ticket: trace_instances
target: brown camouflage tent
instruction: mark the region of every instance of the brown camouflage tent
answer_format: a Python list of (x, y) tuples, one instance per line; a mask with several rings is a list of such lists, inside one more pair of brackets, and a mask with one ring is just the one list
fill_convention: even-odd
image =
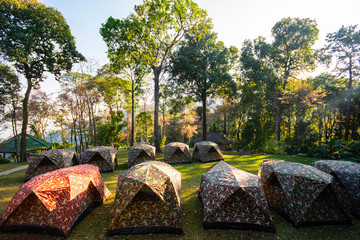
[(259, 177), (231, 166), (223, 161), (220, 161), (206, 173), (202, 175), (201, 186), (200, 185), (199, 195), (202, 201), (204, 216), (203, 222), (204, 228), (233, 228), (244, 229), (261, 230), (273, 232), (275, 231), (270, 213), (262, 186)]
[(202, 162), (208, 162), (224, 160), (224, 158), (221, 150), (216, 143), (215, 143), (208, 141), (204, 141), (196, 143), (195, 142), (194, 148), (192, 154), (192, 158), (198, 160)]
[(182, 233), (181, 224), (181, 173), (166, 163), (155, 161), (150, 161), (135, 165), (135, 166), (119, 174), (115, 199), (107, 229), (109, 235), (120, 234), (164, 233), (174, 233), (178, 234)]
[(139, 143), (131, 147), (130, 148), (128, 154), (128, 167), (131, 167), (137, 164), (148, 161), (152, 161), (156, 159), (155, 158), (156, 148), (155, 147), (148, 144), (143, 143)]
[(43, 152), (31, 157), (29, 166), (25, 175), (25, 181), (27, 181), (33, 177), (44, 173), (57, 170), (61, 168), (69, 167), (74, 166), (79, 164), (78, 158), (76, 153), (74, 149), (54, 149), (56, 150), (51, 150)]
[(14, 195), (7, 208), (0, 223), (0, 231), (20, 232), (24, 231), (37, 232), (46, 232), (49, 234), (67, 237), (78, 222), (92, 209), (105, 201), (110, 194), (110, 192), (106, 187), (100, 175), (98, 167), (91, 165), (79, 165), (74, 167), (64, 168), (34, 177), (23, 185)]
[(116, 150), (110, 147), (104, 146), (99, 146), (95, 147), (92, 147), (87, 149), (81, 153), (81, 164), (92, 164), (98, 167), (101, 173), (108, 172), (112, 172), (117, 165)]
[(343, 200), (337, 197), (334, 187), (334, 180), (332, 176), (317, 169), (311, 166), (296, 163), (277, 160), (269, 160), (262, 163), (259, 172), (268, 203), (276, 211), (287, 219), (294, 227), (309, 225), (342, 224), (349, 224), (351, 221), (347, 212), (344, 208)]
[(190, 154), (189, 147), (188, 145), (180, 142), (174, 142), (167, 144), (165, 147), (165, 156), (164, 161), (169, 164), (192, 163), (191, 162), (191, 158)]
[(356, 217), (360, 218), (360, 164), (352, 162), (347, 161), (333, 160), (319, 160), (314, 163), (314, 167), (320, 170), (332, 175), (334, 177), (338, 196), (345, 199), (347, 209), (353, 213)]

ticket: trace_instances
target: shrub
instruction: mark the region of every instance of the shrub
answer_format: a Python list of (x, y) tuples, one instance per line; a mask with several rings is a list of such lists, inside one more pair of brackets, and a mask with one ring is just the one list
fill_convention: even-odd
[(267, 141), (266, 141), (264, 146), (260, 149), (264, 152), (270, 154), (274, 154), (279, 155), (286, 154), (285, 150), (287, 146), (286, 145), (285, 143), (280, 141), (281, 142), (277, 142), (274, 140), (269, 140)]
[(161, 144), (159, 145), (164, 146), (165, 145), (167, 138), (166, 136), (163, 136), (161, 142)]
[(334, 138), (329, 140), (323, 145), (315, 148), (311, 151), (311, 155), (319, 158), (336, 159), (342, 159), (359, 158), (360, 154), (359, 152), (360, 150), (360, 141), (349, 141), (345, 142)]
[(4, 164), (9, 163), (11, 162), (7, 159), (6, 159), (2, 156), (0, 156), (0, 164)]

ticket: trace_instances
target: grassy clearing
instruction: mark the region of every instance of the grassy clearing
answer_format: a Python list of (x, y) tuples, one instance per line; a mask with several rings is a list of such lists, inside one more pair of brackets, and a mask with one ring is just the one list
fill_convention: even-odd
[(27, 162), (17, 162), (15, 163), (10, 163), (0, 164), (0, 172), (6, 171), (14, 168), (20, 167), (26, 165), (30, 164)]
[[(201, 204), (197, 196), (197, 191), (200, 185), (201, 175), (208, 171), (215, 163), (203, 163), (195, 162), (191, 164), (185, 164), (173, 166), (182, 173), (182, 216), (184, 235), (172, 235), (168, 234), (106, 237), (105, 232), (106, 226), (114, 199), (118, 173), (127, 168), (127, 151), (120, 151), (118, 154), (118, 160), (119, 164), (113, 173), (106, 173), (102, 174), (104, 180), (112, 194), (106, 202), (91, 212), (71, 233), (69, 239), (345, 239), (360, 239), (360, 221), (353, 218), (354, 225), (294, 228), (280, 216), (271, 210), (276, 230), (276, 234), (263, 232), (235, 230), (204, 230), (202, 227), (202, 211)], [(284, 155), (271, 156), (273, 155), (237, 156), (235, 152), (225, 152), (225, 161), (230, 164), (240, 169), (256, 174), (262, 161), (266, 159), (281, 159), (289, 161), (311, 164), (315, 159)], [(0, 214), (3, 214), (9, 201), (18, 188), (22, 185), (25, 172), (24, 170), (0, 178)], [(46, 235), (19, 233), (0, 233), (0, 239), (60, 239), (57, 237), (51, 237)], [(164, 158), (160, 154), (159, 159)]]

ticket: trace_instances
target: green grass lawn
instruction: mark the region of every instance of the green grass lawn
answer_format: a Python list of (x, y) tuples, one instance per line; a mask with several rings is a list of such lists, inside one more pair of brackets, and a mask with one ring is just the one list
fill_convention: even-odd
[(14, 168), (20, 167), (26, 165), (30, 164), (27, 162), (17, 162), (15, 163), (10, 163), (0, 164), (0, 172), (6, 171)]
[[(202, 226), (202, 210), (200, 201), (197, 197), (197, 191), (200, 185), (201, 175), (209, 170), (215, 163), (205, 163), (195, 162), (191, 164), (181, 164), (174, 167), (182, 173), (182, 218), (184, 235), (157, 234), (149, 235), (122, 236), (108, 237), (105, 235), (107, 222), (114, 200), (118, 173), (127, 168), (127, 151), (118, 151), (118, 160), (119, 164), (113, 173), (103, 173), (102, 175), (105, 182), (112, 194), (106, 202), (94, 210), (85, 218), (80, 223), (72, 232), (68, 239), (360, 239), (360, 221), (353, 218), (354, 225), (321, 226), (294, 228), (280, 216), (272, 210), (271, 211), (276, 229), (276, 233), (270, 233), (247, 230), (227, 230), (229, 229), (204, 230)], [(273, 156), (269, 155), (237, 156), (235, 152), (225, 152), (225, 161), (235, 167), (256, 174), (262, 161), (266, 159), (281, 159), (294, 162), (299, 162), (307, 164), (311, 164), (315, 159), (284, 155)], [(23, 179), (25, 174), (25, 170), (23, 170), (0, 178), (0, 214), (2, 215), (13, 195), (23, 183)], [(46, 235), (19, 233), (0, 233), (0, 239), (59, 239), (59, 237), (51, 237)], [(160, 154), (159, 159), (164, 158)]]

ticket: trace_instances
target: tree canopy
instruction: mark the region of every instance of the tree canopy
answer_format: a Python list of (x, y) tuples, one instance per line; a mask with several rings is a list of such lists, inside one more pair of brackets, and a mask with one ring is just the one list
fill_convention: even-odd
[(353, 80), (360, 76), (360, 30), (357, 30), (357, 25), (353, 26), (349, 26), (347, 27), (343, 26), (336, 32), (327, 34), (327, 38), (326, 40), (328, 44), (326, 48), (336, 59), (336, 69), (342, 77), (347, 74), (348, 78), (347, 110), (346, 115), (345, 134), (344, 139), (348, 140), (349, 135), (351, 112), (351, 103), (353, 88)]
[(182, 43), (179, 48), (172, 57), (170, 70), (173, 80), (175, 81), (174, 86), (182, 95), (188, 95), (194, 97), (195, 100), (203, 102), (203, 140), (206, 140), (206, 133), (207, 129), (206, 118), (206, 107), (207, 97), (217, 94), (218, 95), (224, 93), (229, 96), (233, 95), (236, 90), (236, 86), (234, 80), (230, 74), (232, 67), (232, 62), (237, 54), (237, 50), (233, 48), (227, 49), (222, 42), (217, 40), (216, 34), (209, 31), (205, 28), (201, 28), (186, 35), (186, 42)]
[(78, 62), (85, 59), (76, 49), (74, 37), (72, 35), (64, 17), (55, 9), (51, 7), (47, 7), (43, 4), (35, 0), (1, 0), (0, 9), (0, 53), (2, 58), (14, 64), (17, 71), (25, 76), (28, 85), (23, 102), (23, 117), (21, 151), (21, 160), (24, 161), (26, 156), (26, 133), (28, 122), (28, 103), (29, 97), (32, 87), (38, 85), (39, 81), (43, 81), (43, 73), (47, 71), (59, 77), (62, 70), (70, 70), (74, 62)]
[(182, 40), (186, 33), (202, 22), (207, 21), (207, 15), (206, 11), (199, 8), (196, 3), (190, 0), (144, 0), (142, 4), (135, 7), (135, 12), (126, 18), (121, 20), (110, 17), (106, 23), (101, 27), (101, 32), (108, 47), (108, 55), (110, 60), (114, 62), (118, 59), (122, 59), (123, 52), (129, 52), (133, 57), (137, 53), (142, 55), (135, 57), (153, 71), (155, 88), (154, 95), (155, 104), (154, 119), (154, 140), (157, 151), (160, 151), (160, 131), (158, 122), (159, 102), (159, 91), (160, 75), (163, 71), (164, 66), (171, 50)]

